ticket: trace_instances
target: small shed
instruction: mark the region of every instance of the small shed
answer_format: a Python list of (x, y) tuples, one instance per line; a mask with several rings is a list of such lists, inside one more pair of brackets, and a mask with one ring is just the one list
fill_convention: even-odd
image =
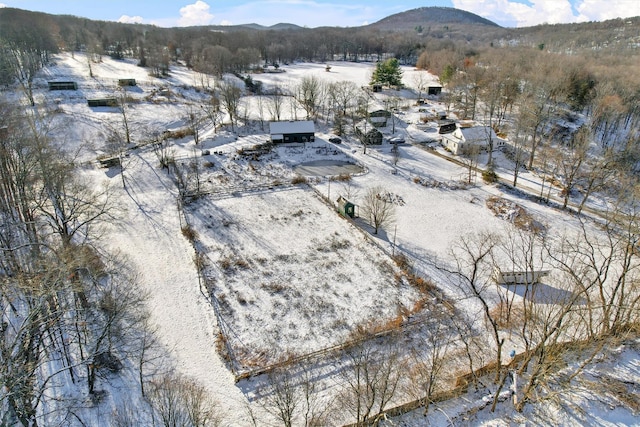
[(354, 204), (350, 202), (342, 196), (340, 196), (336, 201), (338, 208), (339, 211), (343, 216), (353, 218), (355, 217), (355, 206)]
[(48, 85), (49, 90), (77, 90), (77, 83), (74, 81), (50, 81), (49, 80)]
[(438, 86), (434, 85), (432, 86), (428, 86), (427, 89), (427, 94), (431, 96), (437, 96), (441, 94), (442, 90), (442, 86)]
[(315, 125), (313, 121), (280, 121), (278, 122), (269, 122), (271, 143), (303, 143), (315, 141)]
[(106, 157), (102, 157), (98, 158), (98, 161), (101, 167), (108, 168), (119, 166), (121, 166), (121, 162), (120, 157), (116, 156), (108, 157), (107, 155)]
[(136, 86), (137, 84), (135, 79), (133, 78), (125, 78), (123, 79), (119, 79), (118, 81), (118, 85), (121, 86)]
[(513, 285), (532, 285), (538, 283), (539, 279), (550, 274), (550, 271), (546, 270), (518, 271), (502, 271), (497, 267), (496, 267), (493, 274), (493, 278), (498, 284)]
[(87, 99), (88, 106), (91, 107), (114, 107), (118, 105), (117, 99), (113, 97), (109, 97), (107, 98), (103, 98)]

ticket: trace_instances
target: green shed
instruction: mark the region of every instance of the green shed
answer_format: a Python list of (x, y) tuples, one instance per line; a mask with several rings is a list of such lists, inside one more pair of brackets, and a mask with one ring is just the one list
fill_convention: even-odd
[(339, 211), (343, 216), (353, 218), (355, 217), (355, 205), (343, 197), (341, 195), (336, 201), (338, 208)]

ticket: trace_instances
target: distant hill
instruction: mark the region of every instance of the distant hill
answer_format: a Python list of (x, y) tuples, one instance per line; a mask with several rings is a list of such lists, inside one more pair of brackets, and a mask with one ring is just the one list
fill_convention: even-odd
[(450, 24), (475, 25), (502, 28), (497, 24), (470, 12), (448, 7), (422, 7), (391, 15), (368, 26), (380, 30), (399, 31), (413, 30), (417, 27), (427, 28), (436, 25), (440, 26)]
[[(0, 9), (0, 39), (13, 39), (22, 37), (37, 43), (48, 52), (63, 50), (81, 50), (89, 46), (97, 46), (100, 53), (111, 54), (118, 48), (127, 55), (134, 56), (142, 42), (147, 49), (173, 47), (178, 48), (189, 61), (193, 52), (193, 41), (198, 40), (197, 46), (223, 46), (233, 53), (240, 47), (258, 48), (263, 56), (272, 56), (267, 60), (292, 61), (299, 59), (325, 61), (330, 57), (340, 57), (345, 60), (379, 57), (384, 52), (391, 52), (407, 63), (415, 62), (421, 51), (428, 45), (431, 50), (446, 46), (449, 50), (453, 44), (460, 43), (469, 48), (483, 46), (508, 47), (523, 46), (534, 47), (552, 52), (572, 52), (623, 51), (635, 57), (640, 45), (640, 17), (583, 23), (543, 25), (519, 28), (506, 28), (470, 12), (446, 7), (422, 7), (395, 14), (368, 25), (356, 27), (324, 27), (310, 28), (288, 23), (266, 26), (254, 23), (226, 26), (219, 25), (165, 28), (144, 24), (130, 24), (108, 21), (97, 21), (70, 15), (54, 15), (6, 7)], [(0, 65), (3, 59), (0, 49)]]
[(228, 25), (220, 25), (208, 26), (206, 27), (216, 31), (227, 31), (254, 30), (264, 31), (269, 30), (299, 30), (305, 28), (295, 24), (285, 23), (281, 23), (275, 24), (271, 26), (266, 26), (254, 23), (248, 23), (250, 24)]

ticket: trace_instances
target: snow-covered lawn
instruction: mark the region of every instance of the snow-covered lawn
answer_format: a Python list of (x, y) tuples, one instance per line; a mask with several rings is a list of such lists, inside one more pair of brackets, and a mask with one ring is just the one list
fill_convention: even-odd
[(247, 365), (273, 363), (292, 355), (300, 355), (341, 343), (360, 325), (383, 324), (410, 309), (420, 296), (418, 292), (398, 278), (398, 270), (386, 254), (352, 224), (343, 218), (313, 191), (305, 186), (262, 191), (218, 200), (201, 199), (187, 207), (191, 225), (197, 232), (199, 244), (209, 263), (206, 273), (207, 284), (219, 302), (222, 316), (229, 327), (228, 336), (240, 361)]

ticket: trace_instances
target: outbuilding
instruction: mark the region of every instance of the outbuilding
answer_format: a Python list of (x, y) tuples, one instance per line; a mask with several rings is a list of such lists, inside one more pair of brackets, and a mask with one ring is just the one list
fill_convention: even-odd
[(124, 78), (118, 80), (118, 85), (121, 86), (136, 86), (137, 84), (135, 79), (133, 78)]
[(369, 115), (369, 121), (373, 126), (378, 127), (386, 127), (388, 120), (391, 116), (391, 112), (384, 110), (378, 110), (369, 112), (368, 117)]
[(280, 121), (269, 123), (271, 143), (303, 143), (315, 141), (315, 125), (313, 121)]
[(541, 278), (550, 274), (549, 270), (514, 271), (503, 271), (497, 267), (494, 268), (493, 278), (498, 284), (513, 285), (532, 285), (537, 283)]
[(434, 86), (428, 86), (427, 89), (427, 94), (431, 96), (438, 96), (441, 94), (442, 90), (442, 86), (438, 86), (432, 85)]
[(452, 120), (440, 120), (438, 123), (438, 133), (442, 135), (443, 134), (453, 133), (457, 128), (457, 124)]
[(109, 98), (103, 98), (87, 99), (88, 106), (91, 107), (114, 107), (118, 105), (118, 102), (116, 98), (112, 97), (107, 97)]
[(338, 208), (338, 210), (343, 216), (353, 218), (355, 217), (355, 206), (354, 204), (350, 202), (342, 196), (340, 196), (336, 201)]
[(77, 83), (74, 81), (50, 81), (49, 80), (48, 85), (49, 90), (77, 90)]
[(453, 132), (444, 134), (441, 137), (442, 145), (455, 155), (463, 154), (468, 154), (476, 150), (479, 152), (488, 151), (491, 140), (493, 149), (501, 149), (504, 145), (504, 140), (498, 138), (495, 132), (491, 127), (478, 125), (463, 124), (458, 126)]
[(364, 145), (381, 145), (383, 141), (383, 135), (378, 129), (374, 128), (364, 131), (360, 127), (356, 127), (355, 131), (356, 135)]

